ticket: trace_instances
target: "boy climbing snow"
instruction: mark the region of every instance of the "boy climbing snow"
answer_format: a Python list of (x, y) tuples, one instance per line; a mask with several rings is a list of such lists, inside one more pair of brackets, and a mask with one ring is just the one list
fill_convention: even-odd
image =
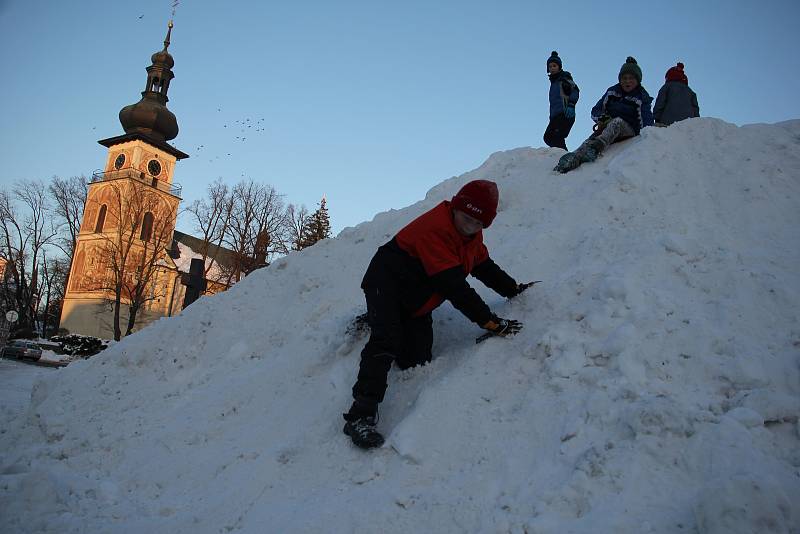
[(688, 85), (688, 78), (684, 72), (684, 63), (678, 62), (676, 66), (672, 67), (666, 72), (665, 81), (657, 96), (653, 110), (655, 124), (667, 126), (675, 122), (694, 117), (699, 117), (699, 107), (696, 94)]
[(651, 108), (652, 99), (641, 84), (642, 72), (635, 59), (629, 56), (621, 68), (618, 77), (619, 83), (609, 88), (603, 96), (592, 109), (591, 114), (596, 130), (575, 152), (570, 152), (562, 156), (554, 170), (565, 173), (578, 167), (583, 163), (593, 161), (612, 143), (638, 135), (641, 129), (654, 124)]
[(352, 390), (354, 400), (348, 413), (343, 415), (346, 422), (343, 430), (357, 446), (367, 449), (381, 446), (385, 439), (376, 429), (378, 418), (378, 404), (384, 399), (389, 371), (393, 361), (401, 370), (430, 362), (433, 337), (431, 312), (446, 299), (469, 319), (495, 335), (504, 336), (517, 333), (523, 326), (517, 321), (498, 318), (466, 281), (468, 273), (502, 296), (512, 298), (525, 290), (533, 284), (519, 284), (491, 259), (483, 242), (482, 230), (490, 225), (496, 214), (499, 190), (494, 182), (482, 180), (468, 182), (450, 201), (442, 202), (404, 227), (388, 242), (380, 247), (372, 259), (361, 283), (367, 303), (367, 320), (372, 332), (362, 352), (357, 380)]
[(547, 61), (547, 69), (550, 82), (549, 99), (549, 122), (543, 137), (544, 142), (549, 146), (567, 149), (565, 141), (575, 121), (575, 107), (579, 98), (579, 90), (570, 73), (562, 69), (562, 61), (557, 51), (553, 51)]

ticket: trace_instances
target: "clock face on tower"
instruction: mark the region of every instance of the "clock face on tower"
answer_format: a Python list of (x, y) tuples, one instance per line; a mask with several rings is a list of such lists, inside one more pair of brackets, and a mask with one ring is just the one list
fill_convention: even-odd
[(125, 155), (121, 153), (116, 158), (114, 162), (114, 168), (117, 170), (121, 169), (124, 164), (126, 159)]
[(162, 169), (161, 164), (156, 160), (154, 159), (149, 161), (147, 167), (149, 174), (155, 177), (161, 174)]

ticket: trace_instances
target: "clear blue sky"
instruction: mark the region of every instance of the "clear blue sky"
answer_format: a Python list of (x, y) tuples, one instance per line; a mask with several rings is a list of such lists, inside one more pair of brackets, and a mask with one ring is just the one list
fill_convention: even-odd
[[(800, 119), (800, 32), (800, 2), (795, 1), (546, 2), (522, 1), (367, 1), (221, 2), (182, 0), (177, 7), (170, 51), (176, 60), (168, 105), (178, 118), (180, 133), (173, 144), (191, 156), (177, 166), (175, 181), (181, 183), (186, 204), (203, 195), (206, 185), (220, 176), (233, 183), (246, 176), (272, 184), (288, 201), (313, 208), (325, 193), (334, 231), (371, 219), (378, 212), (409, 205), (440, 181), (479, 166), (492, 152), (524, 146), (541, 147), (548, 111), (545, 63), (551, 50), (557, 49), (582, 91), (575, 126), (567, 142), (574, 149), (590, 131), (589, 109), (613, 82), (627, 55), (636, 56), (644, 73), (643, 85), (655, 96), (669, 67), (683, 60), (691, 87), (698, 93), (701, 113), (739, 124)], [(0, 59), (3, 71), (0, 105), (0, 185), (6, 186), (17, 179), (86, 174), (104, 165), (105, 149), (96, 140), (123, 134), (117, 115), (122, 107), (139, 100), (151, 54), (161, 48), (171, 10), (171, 0), (128, 2), (115, 1), (0, 0)], [(242, 133), (233, 127), (246, 118), (263, 126), (263, 131)], [(185, 221), (178, 228), (193, 230)]]

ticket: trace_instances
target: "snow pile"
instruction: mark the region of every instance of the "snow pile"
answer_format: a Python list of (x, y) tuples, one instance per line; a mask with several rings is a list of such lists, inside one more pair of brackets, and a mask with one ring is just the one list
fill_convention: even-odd
[[(0, 437), (0, 520), (13, 532), (473, 532), (800, 533), (800, 428), (800, 320), (800, 121), (738, 128), (715, 119), (695, 119), (665, 129), (647, 128), (640, 137), (614, 146), (599, 160), (563, 177), (551, 172), (561, 150), (523, 148), (495, 154), (478, 169), (439, 184), (418, 204), (385, 214), (258, 271), (225, 293), (197, 301), (180, 316), (162, 320), (87, 361), (78, 361), (35, 387), (29, 412)], [(359, 280), (374, 250), (410, 220), (477, 177), (500, 183), (501, 212), (485, 236), (494, 259), (520, 281), (545, 281), (511, 302), (473, 282), (497, 314), (523, 321), (526, 328), (515, 338), (473, 343), (480, 331), (446, 304), (435, 313), (435, 361), (423, 368), (393, 373), (379, 428), (388, 434), (386, 447), (369, 453), (355, 449), (340, 432), (364, 337), (346, 337), (349, 322), (364, 309)]]

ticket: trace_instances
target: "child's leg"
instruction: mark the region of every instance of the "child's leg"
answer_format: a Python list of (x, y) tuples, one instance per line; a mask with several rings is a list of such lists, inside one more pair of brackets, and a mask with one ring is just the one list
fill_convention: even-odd
[(561, 148), (567, 150), (565, 140), (569, 133), (574, 122), (574, 119), (567, 119), (562, 113), (550, 119), (550, 120), (542, 140), (549, 146)]
[(345, 419), (350, 420), (376, 415), (378, 404), (383, 401), (386, 389), (389, 370), (393, 360), (403, 351), (403, 328), (404, 312), (392, 288), (365, 288), (365, 294), (367, 305), (367, 319), (371, 331), (369, 339), (362, 351), (358, 377), (352, 389), (354, 402)]
[(608, 122), (608, 123), (603, 130), (602, 133), (594, 138), (602, 142), (603, 146), (601, 150), (606, 148), (611, 144), (619, 140), (635, 136), (635, 131), (624, 119), (617, 117)]
[(431, 314), (429, 313), (423, 316), (411, 318), (404, 323), (404, 345), (402, 353), (396, 362), (399, 369), (404, 369), (428, 363), (432, 360), (432, 345), (433, 341), (432, 320)]

